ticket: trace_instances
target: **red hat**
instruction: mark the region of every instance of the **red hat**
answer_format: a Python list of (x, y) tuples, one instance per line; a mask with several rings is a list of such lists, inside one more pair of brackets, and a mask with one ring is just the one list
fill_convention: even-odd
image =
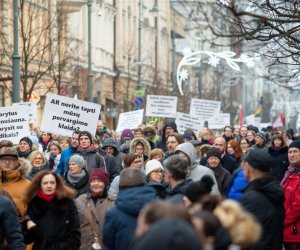
[(109, 175), (103, 168), (96, 168), (92, 169), (90, 176), (90, 181), (95, 180), (97, 179), (102, 181), (105, 185), (106, 186), (108, 185)]

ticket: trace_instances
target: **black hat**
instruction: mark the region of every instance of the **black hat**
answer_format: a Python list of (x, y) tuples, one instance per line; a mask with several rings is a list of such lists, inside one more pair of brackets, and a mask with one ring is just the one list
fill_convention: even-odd
[(87, 131), (81, 131), (79, 134), (78, 140), (79, 139), (80, 141), (80, 137), (85, 136), (87, 136), (89, 139), (91, 144), (93, 144), (93, 141), (91, 133)]
[(192, 182), (186, 189), (185, 194), (187, 197), (191, 202), (195, 202), (197, 201), (203, 196), (210, 193), (212, 191), (212, 187), (214, 184), (214, 182), (211, 176), (207, 175), (204, 175), (201, 179), (200, 181)]
[(219, 149), (217, 148), (212, 148), (208, 150), (207, 155), (207, 159), (209, 159), (209, 157), (214, 156), (220, 159), (221, 161), (221, 153)]
[(300, 149), (300, 140), (296, 140), (292, 142), (289, 146), (289, 148), (296, 148)]
[(20, 139), (19, 144), (21, 141), (25, 141), (30, 147), (31, 148), (32, 148), (33, 143), (31, 139), (28, 137), (24, 137)]
[(246, 157), (245, 156), (244, 162), (248, 162), (251, 167), (259, 170), (263, 172), (267, 172), (269, 171), (271, 167), (272, 161), (268, 153), (263, 150), (259, 149), (252, 149), (252, 151), (251, 149)]

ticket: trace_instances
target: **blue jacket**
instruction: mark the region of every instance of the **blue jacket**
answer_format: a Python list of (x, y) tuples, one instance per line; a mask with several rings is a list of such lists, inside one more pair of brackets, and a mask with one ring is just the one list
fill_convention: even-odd
[(128, 188), (121, 190), (116, 201), (115, 206), (106, 213), (104, 225), (103, 236), (103, 242), (108, 250), (128, 250), (133, 239), (136, 227), (138, 214), (145, 204), (155, 199), (156, 197), (156, 192), (152, 187), (146, 186), (144, 187), (134, 187)]
[(226, 197), (226, 198), (231, 199), (238, 201), (240, 201), (241, 198), (243, 194), (249, 183), (246, 179), (242, 168), (240, 168), (236, 170), (231, 178), (229, 183), (228, 186), (228, 191)]
[(70, 146), (62, 151), (60, 160), (56, 170), (57, 174), (61, 175), (62, 177), (67, 172), (68, 166), (67, 166), (69, 158), (74, 154), (75, 154), (77, 149), (76, 150)]

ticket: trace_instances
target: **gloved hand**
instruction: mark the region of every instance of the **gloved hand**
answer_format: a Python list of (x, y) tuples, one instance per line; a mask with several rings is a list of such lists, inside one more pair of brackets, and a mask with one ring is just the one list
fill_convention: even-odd
[(52, 152), (51, 154), (50, 152), (49, 161), (54, 161), (55, 160), (57, 156), (55, 152)]

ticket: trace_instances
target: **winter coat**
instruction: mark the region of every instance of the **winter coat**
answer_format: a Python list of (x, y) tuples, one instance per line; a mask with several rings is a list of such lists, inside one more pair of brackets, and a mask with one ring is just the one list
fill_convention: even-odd
[(248, 187), (249, 183), (246, 179), (242, 168), (240, 168), (235, 171), (230, 180), (227, 187), (227, 191), (226, 198), (231, 199), (238, 201), (240, 201), (241, 198), (243, 194), (247, 187)]
[(148, 141), (148, 140), (142, 137), (136, 137), (138, 138), (134, 138), (131, 142), (130, 147), (130, 153), (135, 153), (136, 151), (136, 147), (138, 143), (141, 143), (144, 147), (144, 158), (143, 156), (144, 163), (143, 163), (145, 166), (145, 161), (149, 158), (151, 149), (150, 145)]
[(101, 146), (102, 144), (105, 140), (106, 139), (111, 137), (112, 136), (111, 133), (110, 134), (107, 130), (107, 128), (108, 127), (104, 126), (101, 132), (98, 131), (97, 130), (95, 135), (96, 139), (100, 142)]
[(85, 172), (85, 174), (81, 179), (77, 180), (77, 182), (72, 183), (71, 179), (69, 178), (68, 174), (70, 170), (66, 173), (65, 179), (67, 184), (72, 188), (77, 191), (77, 197), (88, 192), (90, 183), (89, 180), (89, 175), (87, 171), (84, 168), (81, 170)]
[(283, 178), (289, 164), (288, 161), (288, 148), (286, 147), (281, 148), (279, 151), (275, 151), (274, 148), (270, 147), (268, 148), (268, 152), (272, 159), (271, 172), (272, 177), (276, 180), (280, 182)]
[(265, 142), (261, 145), (255, 144), (251, 147), (254, 149), (263, 150), (267, 152), (268, 150), (268, 146)]
[(32, 168), (30, 172), (26, 177), (27, 179), (32, 180), (33, 177), (39, 172), (44, 170), (48, 170), (50, 169), (47, 162), (42, 166), (40, 167), (33, 167), (32, 165)]
[(107, 212), (105, 217), (103, 235), (103, 242), (108, 250), (125, 250), (129, 249), (130, 244), (133, 239), (137, 223), (137, 218), (140, 211), (146, 203), (152, 201), (156, 198), (156, 194), (155, 190), (151, 187), (146, 186), (144, 187), (133, 187), (127, 188), (121, 191), (118, 196), (114, 207)]
[(231, 174), (224, 168), (223, 168), (221, 164), (216, 168), (213, 168), (208, 165), (206, 166), (209, 168), (214, 172), (218, 187), (219, 190), (221, 195), (224, 196), (225, 196), (228, 184), (231, 178)]
[(163, 152), (166, 152), (167, 151), (166, 142), (166, 127), (170, 127), (174, 128), (174, 132), (178, 133), (177, 128), (177, 126), (175, 122), (169, 122), (171, 123), (167, 123), (163, 126), (162, 130), (162, 134), (160, 138), (156, 141), (156, 143), (155, 147), (158, 148), (162, 149)]
[(107, 212), (110, 209), (114, 206), (115, 200), (114, 198), (110, 196), (102, 198), (94, 199), (91, 198), (91, 194), (89, 192), (81, 195), (76, 199), (76, 206), (78, 211), (80, 223), (81, 237), (81, 245), (80, 249), (85, 250), (90, 249), (90, 240), (92, 239), (93, 233), (89, 220), (87, 209), (87, 205), (90, 201), (91, 207), (91, 211), (95, 219), (96, 231), (99, 237), (102, 238), (103, 234), (104, 219)]
[(16, 170), (8, 171), (1, 171), (0, 174), (0, 180), (1, 180), (0, 184), (0, 188), (7, 192), (12, 198), (17, 208), (20, 212), (21, 216), (23, 216), (24, 215), (26, 210), (26, 206), (24, 202), (23, 203), (23, 198), (27, 188), (30, 184), (31, 183), (26, 177), (30, 172), (32, 167), (29, 161), (21, 158), (19, 160), (19, 166)]
[(73, 200), (66, 198), (59, 200), (56, 196), (52, 201), (48, 202), (37, 196), (29, 203), (26, 214), (36, 224), (36, 228), (25, 232), (25, 243), (30, 243), (34, 242), (32, 250), (75, 250), (80, 248), (80, 225), (77, 210)]
[[(224, 155), (223, 155), (221, 159), (221, 163), (222, 167), (226, 169), (230, 174), (234, 174), (232, 173), (239, 167), (239, 163), (233, 158), (226, 154)], [(207, 157), (202, 157), (200, 161), (200, 164), (204, 166), (208, 165), (207, 164)]]
[(154, 188), (156, 192), (157, 197), (163, 199), (165, 199), (167, 194), (166, 187), (163, 183), (160, 183), (155, 181), (149, 180), (151, 179), (146, 179), (147, 185)]
[(25, 250), (25, 246), (22, 232), (21, 227), (18, 220), (18, 216), (14, 206), (11, 200), (10, 201), (7, 197), (1, 196), (0, 197), (0, 225), (1, 223), (0, 230), (0, 249), (3, 249), (4, 242), (4, 238), (5, 239), (9, 248), (9, 249), (18, 250)]
[(197, 181), (201, 180), (204, 175), (208, 175), (211, 176), (214, 181), (214, 184), (212, 188), (211, 194), (214, 195), (220, 195), (220, 193), (217, 184), (216, 178), (213, 171), (205, 166), (199, 165), (197, 155), (194, 147), (190, 142), (186, 142), (181, 144), (176, 147), (175, 154), (179, 151), (180, 151), (186, 154), (189, 159), (189, 163), (190, 167), (189, 168), (189, 172), (187, 176), (187, 179), (191, 179), (193, 181)]
[(57, 166), (56, 173), (62, 176), (64, 176), (68, 169), (68, 162), (70, 157), (77, 152), (77, 148), (73, 148), (70, 146), (62, 151), (59, 163)]
[(122, 163), (126, 154), (123, 153), (119, 151), (116, 143), (114, 139), (112, 138), (108, 138), (103, 142), (102, 149), (105, 150), (105, 148), (109, 146), (113, 148), (114, 150), (113, 155), (115, 160), (115, 164), (118, 168), (119, 172), (123, 170), (123, 166)]
[(98, 151), (103, 158), (104, 158), (106, 167), (106, 170), (109, 174), (109, 183), (111, 183), (115, 176), (119, 175), (120, 172), (115, 160), (115, 157), (105, 152), (103, 149), (99, 148)]
[(28, 160), (31, 153), (35, 151), (38, 151), (39, 149), (37, 145), (33, 144), (31, 150), (28, 152), (22, 152), (20, 151), (20, 147), (21, 146), (17, 145), (14, 147), (17, 151), (18, 155), (19, 158), (23, 158)]
[(185, 194), (186, 189), (192, 182), (191, 178), (186, 180), (182, 181), (177, 184), (172, 190), (170, 186), (167, 190), (167, 196), (166, 200), (169, 202), (174, 203), (181, 203), (183, 202), (183, 198)]
[[(300, 243), (300, 173), (298, 170), (298, 173), (292, 174), (288, 177), (283, 185), (285, 201), (284, 202), (285, 211), (286, 211), (284, 223), (284, 242), (291, 242), (291, 243), (295, 242)], [(297, 230), (297, 232), (293, 234), (293, 228)]]
[(255, 216), (262, 226), (263, 230), (261, 239), (258, 245), (254, 248), (257, 250), (263, 249), (264, 250), (282, 250), (283, 232), (284, 210), (284, 195), (283, 191), (278, 182), (273, 180), (273, 178), (269, 176), (267, 176), (260, 178), (256, 179), (249, 183), (248, 187), (241, 199), (241, 204), (246, 210), (250, 212)]

